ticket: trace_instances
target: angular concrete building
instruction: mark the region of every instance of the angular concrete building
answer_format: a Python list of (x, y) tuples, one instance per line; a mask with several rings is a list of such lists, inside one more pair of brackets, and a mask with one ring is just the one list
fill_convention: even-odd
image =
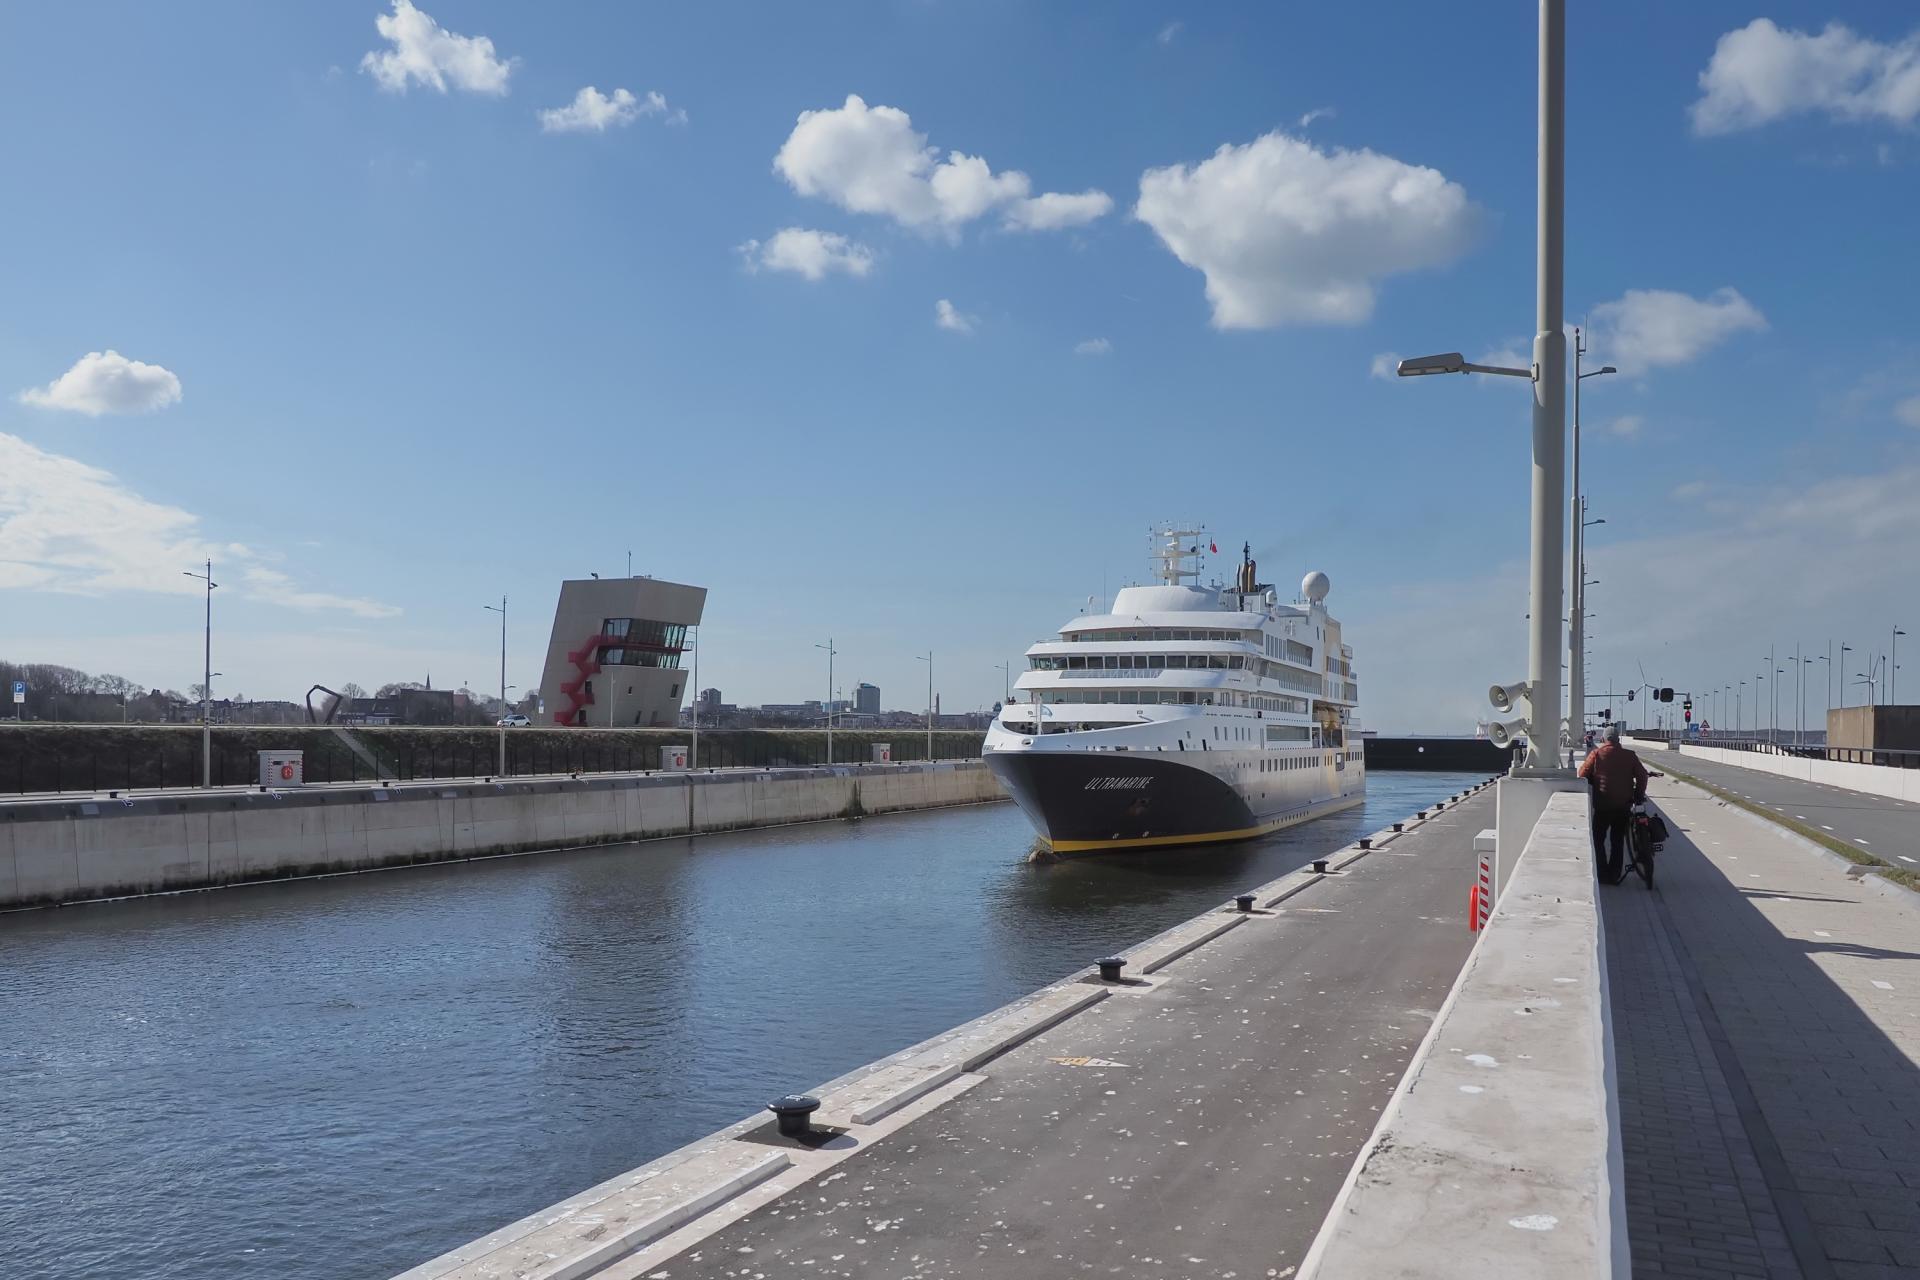
[(688, 629), (700, 623), (706, 588), (643, 577), (563, 581), (541, 683), (546, 719), (556, 725), (603, 727), (671, 727), (677, 724), (689, 674), (681, 669)]

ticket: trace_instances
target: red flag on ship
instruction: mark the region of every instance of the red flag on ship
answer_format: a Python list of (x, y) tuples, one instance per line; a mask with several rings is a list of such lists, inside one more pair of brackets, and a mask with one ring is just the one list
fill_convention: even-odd
[(1217, 554), (1218, 552), (1217, 545), (1210, 540), (1209, 547), (1209, 552)]

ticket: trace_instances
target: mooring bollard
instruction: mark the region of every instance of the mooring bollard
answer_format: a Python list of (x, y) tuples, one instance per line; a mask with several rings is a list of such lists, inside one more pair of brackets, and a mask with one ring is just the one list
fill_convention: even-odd
[(1106, 957), (1097, 961), (1101, 980), (1109, 982), (1121, 982), (1121, 971), (1127, 963), (1123, 957)]
[(1362, 837), (1357, 840), (1358, 847), (1362, 850), (1369, 850), (1371, 845), (1371, 837)]
[(778, 1131), (785, 1136), (804, 1136), (810, 1132), (810, 1116), (820, 1105), (819, 1100), (811, 1096), (788, 1094), (775, 1100), (767, 1106), (778, 1117)]
[(1328, 874), (1329, 861), (1326, 859), (1315, 859), (1312, 864), (1313, 871), (1317, 874)]
[(1427, 810), (1423, 809), (1416, 812), (1416, 819), (1424, 820), (1427, 816)]
[(1254, 909), (1255, 894), (1244, 894), (1236, 897), (1236, 903), (1240, 912), (1250, 912)]
[(1392, 825), (1392, 831), (1396, 833), (1402, 833), (1404, 825), (1402, 822), (1394, 822)]

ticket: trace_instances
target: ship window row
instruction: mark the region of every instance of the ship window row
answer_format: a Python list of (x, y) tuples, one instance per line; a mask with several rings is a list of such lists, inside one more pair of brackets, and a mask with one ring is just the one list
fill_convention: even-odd
[(1116, 689), (1042, 691), (1041, 700), (1048, 705), (1089, 704), (1226, 706), (1272, 712), (1305, 715), (1309, 709), (1307, 700), (1280, 696), (1242, 693), (1230, 690), (1193, 691)]
[(1237, 641), (1259, 645), (1264, 634), (1259, 631), (1204, 629), (1135, 628), (1082, 631), (1063, 637), (1068, 642), (1156, 641), (1181, 640)]
[(1273, 636), (1266, 636), (1266, 652), (1269, 657), (1282, 658), (1308, 666), (1313, 666), (1313, 651), (1311, 646), (1289, 639)]
[(1260, 772), (1277, 772), (1319, 767), (1323, 762), (1318, 754), (1310, 756), (1306, 755), (1293, 755), (1270, 757), (1259, 762)]
[(1030, 669), (1038, 671), (1077, 670), (1210, 669), (1217, 670), (1244, 670), (1248, 661), (1240, 655), (1209, 654), (1097, 654), (1088, 656), (1072, 655), (1035, 655), (1030, 658)]

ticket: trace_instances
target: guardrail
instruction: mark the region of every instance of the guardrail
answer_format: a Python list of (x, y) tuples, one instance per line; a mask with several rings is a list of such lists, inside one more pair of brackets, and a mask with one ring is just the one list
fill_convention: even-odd
[(1742, 751), (1804, 759), (1920, 770), (1920, 750), (1794, 744), (1754, 738), (1728, 738), (1711, 735), (1678, 735), (1664, 732), (1638, 731), (1628, 735), (1638, 741), (1714, 748), (1731, 751)]

